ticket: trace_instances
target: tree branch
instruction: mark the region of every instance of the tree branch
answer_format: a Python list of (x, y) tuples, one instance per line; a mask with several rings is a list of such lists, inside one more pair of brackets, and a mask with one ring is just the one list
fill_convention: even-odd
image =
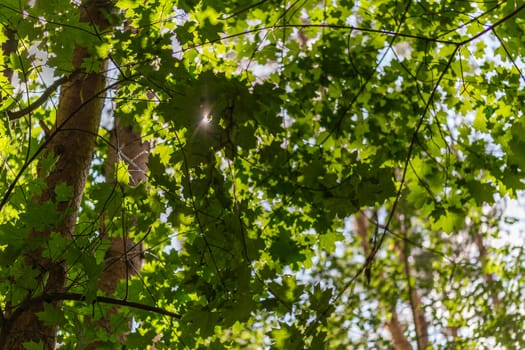
[(17, 111), (6, 111), (10, 121), (18, 119), (30, 113), (42, 105), (59, 86), (71, 79), (72, 75), (60, 78), (52, 83), (44, 92), (40, 97), (28, 106)]
[[(159, 307), (152, 306), (130, 301), (108, 297), (102, 296), (96, 296), (93, 301), (95, 303), (102, 303), (114, 305), (119, 305), (142, 310), (148, 311), (167, 316), (178, 319), (183, 318), (180, 314), (168, 311)], [(41, 296), (33, 299), (36, 301), (43, 301), (47, 302), (68, 300), (75, 301), (85, 301), (87, 300), (86, 296), (79, 293), (51, 293), (49, 294), (45, 294)]]

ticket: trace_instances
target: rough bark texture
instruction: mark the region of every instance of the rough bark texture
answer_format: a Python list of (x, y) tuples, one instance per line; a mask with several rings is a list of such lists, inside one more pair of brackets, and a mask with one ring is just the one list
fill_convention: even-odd
[[(394, 349), (397, 350), (412, 350), (412, 347), (410, 343), (407, 339), (403, 331), (403, 326), (399, 320), (395, 308), (391, 310), (391, 317), (385, 324), (391, 335)], [(369, 256), (371, 249), (369, 241), (369, 221), (365, 212), (362, 211), (355, 215), (355, 219), (354, 226), (357, 233), (361, 240), (361, 243), (365, 256)]]
[[(57, 156), (56, 168), (49, 174), (44, 174), (47, 187), (40, 196), (34, 198), (36, 202), (55, 201), (55, 188), (62, 182), (72, 187), (74, 195), (72, 199), (66, 202), (55, 203), (64, 216), (52, 229), (59, 232), (68, 239), (73, 234), (84, 187), (93, 154), (102, 108), (105, 84), (105, 64), (101, 61), (98, 73), (86, 73), (81, 71), (81, 64), (88, 56), (87, 49), (76, 45), (73, 56), (73, 66), (78, 73), (73, 76), (71, 80), (62, 86), (56, 122), (51, 139), (46, 150), (47, 155)], [(6, 335), (0, 342), (0, 348), (12, 350), (24, 349), (23, 343), (31, 341), (43, 344), (44, 349), (54, 349), (56, 341), (56, 328), (47, 326), (37, 318), (37, 313), (44, 309), (44, 303), (40, 301), (33, 301), (30, 294), (25, 303), (6, 311), (7, 317), (3, 329)], [(42, 282), (44, 274), (48, 276), (43, 287), (43, 293), (60, 292), (64, 290), (67, 275), (65, 263), (61, 261), (51, 261), (42, 257), (40, 249), (25, 252), (25, 259), (28, 269), (38, 269)], [(81, 20), (95, 24), (101, 29), (108, 26), (103, 17), (100, 6), (102, 1), (85, 1), (81, 9)], [(39, 237), (45, 239), (51, 231), (51, 229), (42, 232), (32, 231), (29, 236), (33, 238)], [(59, 307), (60, 302), (53, 302), (52, 306)]]

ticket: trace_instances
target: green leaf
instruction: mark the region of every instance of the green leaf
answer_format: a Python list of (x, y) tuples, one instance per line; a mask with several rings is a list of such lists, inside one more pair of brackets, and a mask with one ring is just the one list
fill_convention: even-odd
[(49, 326), (60, 325), (64, 325), (67, 321), (63, 311), (53, 305), (48, 303), (43, 303), (44, 310), (37, 313), (38, 318), (45, 324)]
[(296, 264), (304, 258), (304, 254), (302, 254), (302, 250), (300, 245), (294, 240), (292, 238), (289, 231), (282, 229), (279, 230), (279, 235), (276, 240), (274, 240), (270, 248), (270, 252), (273, 258), (280, 261), (285, 265), (291, 264), (297, 266)]
[(25, 342), (23, 343), (24, 349), (29, 350), (45, 350), (43, 343), (27, 342)]
[(72, 186), (68, 185), (65, 183), (59, 183), (55, 188), (56, 200), (59, 202), (65, 202), (70, 200), (73, 198), (74, 192)]
[(123, 185), (127, 185), (129, 183), (130, 179), (129, 171), (128, 170), (128, 166), (126, 162), (122, 160), (120, 160), (116, 165), (116, 178), (118, 183)]

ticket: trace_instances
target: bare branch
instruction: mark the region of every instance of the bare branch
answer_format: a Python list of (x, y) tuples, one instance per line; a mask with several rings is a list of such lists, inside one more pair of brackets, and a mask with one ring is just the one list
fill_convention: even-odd
[(32, 112), (43, 104), (58, 87), (71, 79), (72, 75), (70, 76), (65, 76), (53, 82), (44, 92), (40, 97), (28, 106), (17, 111), (7, 111), (7, 115), (11, 121), (18, 119)]

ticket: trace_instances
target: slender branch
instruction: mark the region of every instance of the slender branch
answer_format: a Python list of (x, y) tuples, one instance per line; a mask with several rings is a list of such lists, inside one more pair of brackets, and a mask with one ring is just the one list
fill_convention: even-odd
[[(137, 309), (148, 311), (178, 319), (182, 319), (182, 315), (177, 313), (168, 311), (162, 308), (125, 300), (102, 296), (96, 296), (93, 300), (94, 303), (103, 303), (107, 304), (124, 306), (132, 308)], [(79, 301), (87, 301), (86, 296), (79, 293), (53, 293), (49, 294), (46, 294), (39, 297), (33, 299), (33, 301), (43, 301), (47, 302), (64, 300)]]
[[(88, 34), (94, 36), (96, 36), (96, 34), (80, 26), (70, 25), (72, 24), (58, 22), (50, 20), (46, 18), (46, 22), (47, 24), (51, 24), (61, 28), (65, 27), (74, 29)], [(0, 3), (0, 8), (4, 8), (16, 13), (24, 16), (24, 18), (31, 18), (36, 20), (40, 20), (40, 17), (32, 14), (26, 11), (23, 11), (5, 4)]]
[(516, 15), (524, 9), (525, 9), (525, 4), (522, 4), (521, 6), (517, 8), (513, 11), (485, 29), (484, 30), (469, 38), (460, 43), (461, 47), (462, 46), (471, 42), (482, 36), (487, 33), (487, 32), (492, 31), (497, 27)]
[(41, 106), (59, 86), (71, 79), (73, 75), (65, 76), (56, 80), (44, 91), (40, 97), (28, 106), (17, 111), (6, 111), (10, 121), (18, 119), (32, 112)]
[(303, 29), (308, 28), (324, 28), (340, 30), (347, 30), (368, 33), (375, 33), (381, 35), (406, 38), (451, 45), (463, 45), (465, 42), (458, 43), (458, 42), (447, 40), (443, 40), (414, 34), (400, 33), (393, 31), (369, 28), (365, 28), (347, 25), (323, 24), (277, 24), (275, 25), (265, 26), (223, 36), (219, 38), (202, 43), (191, 45), (174, 52), (174, 54), (178, 54), (201, 47), (212, 44), (219, 43), (226, 40), (263, 31), (269, 31), (293, 28)]
[(369, 256), (366, 263), (369, 264), (375, 257), (381, 247), (388, 229), (394, 216), (396, 209), (401, 197), (401, 194), (405, 184), (407, 171), (410, 163), (418, 135), (430, 107), (433, 101), (438, 88), (440, 85), (443, 78), (448, 71), (460, 46), (456, 46), (439, 77), (425, 105), (424, 109), (413, 133), (403, 168), (402, 175), (397, 193), (392, 206), (385, 225), (385, 228), (379, 240)]
[(519, 67), (516, 62), (513, 58), (510, 52), (507, 47), (503, 41), (499, 36), (494, 28), (492, 28), (492, 31), (496, 38), (497, 38), (509, 59), (514, 67), (518, 72), (523, 82), (525, 82), (525, 77), (522, 71)]
[(237, 16), (254, 8), (264, 3), (269, 0), (261, 0), (256, 3), (252, 4), (237, 11), (227, 15), (227, 16), (222, 18), (222, 20), (226, 20)]
[(456, 27), (440, 34), (435, 38), (439, 38), (444, 37), (447, 35), (453, 32), (457, 32), (463, 28), (465, 28), (472, 23), (477, 21), (479, 24), (481, 18), (487, 15), (491, 12), (502, 6), (505, 2), (506, 1), (501, 1), (496, 4), (496, 5), (484, 12), (477, 16), (476, 16)]

